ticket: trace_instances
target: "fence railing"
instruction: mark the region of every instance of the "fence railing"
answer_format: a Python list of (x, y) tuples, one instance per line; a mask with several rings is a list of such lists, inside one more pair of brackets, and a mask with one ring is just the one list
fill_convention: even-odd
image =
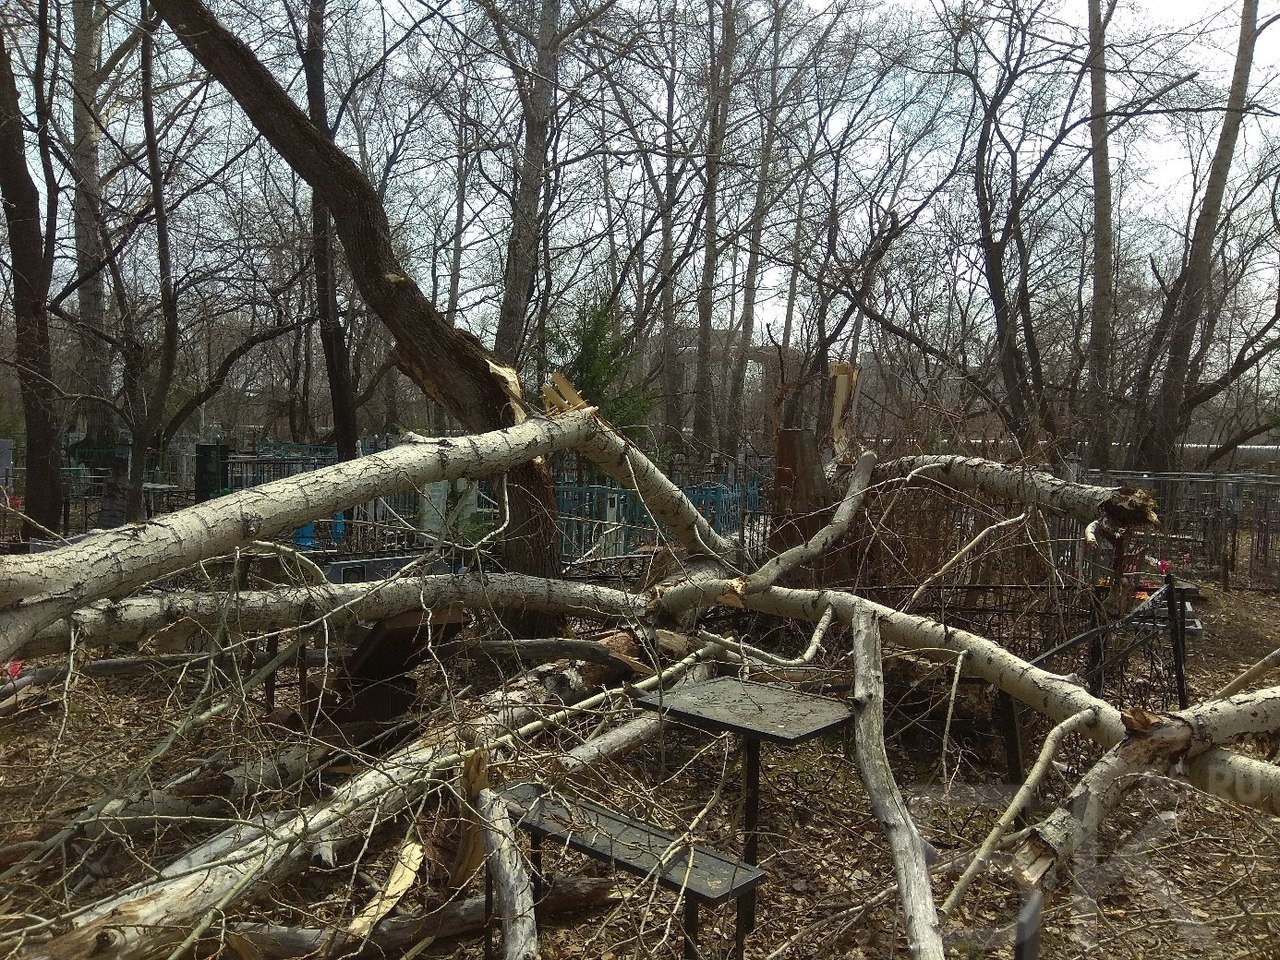
[(1172, 473), (1164, 474), (1113, 471), (1105, 475), (1090, 474), (1089, 482), (1140, 487), (1151, 490), (1157, 499), (1161, 523), (1158, 529), (1144, 532), (1136, 545), (1141, 557), (1166, 561), (1181, 572), (1219, 581), (1222, 585), (1264, 589), (1280, 589), (1280, 477), (1245, 474)]
[[(578, 484), (563, 480), (556, 484), (557, 507), (561, 534), (561, 556), (567, 564), (578, 565), (623, 559), (656, 547), (660, 541), (659, 526), (638, 492), (617, 486), (602, 484)], [(758, 514), (761, 502), (761, 485), (758, 479), (735, 485), (713, 482), (684, 485), (680, 489), (717, 533), (734, 536), (742, 529), (746, 520)]]

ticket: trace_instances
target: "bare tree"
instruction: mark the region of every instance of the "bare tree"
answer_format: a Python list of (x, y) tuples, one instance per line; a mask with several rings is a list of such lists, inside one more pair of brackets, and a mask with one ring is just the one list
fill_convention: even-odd
[[(250, 50), (234, 38), (197, 0), (160, 0), (155, 7), (202, 64), (229, 90), (260, 132), (313, 188), (333, 216), (355, 280), (366, 302), (397, 338), (396, 361), (401, 370), (468, 427), (475, 429), (518, 422), (527, 414), (514, 370), (497, 364), (474, 336), (452, 327), (417, 287), (396, 255), (384, 209), (374, 189), (355, 164), (305, 118)], [(513, 475), (508, 490), (509, 530), (505, 540), (508, 562), (512, 569), (549, 572), (559, 565), (554, 550), (554, 498), (545, 466), (531, 463)]]
[(1160, 387), (1154, 398), (1149, 427), (1139, 436), (1133, 455), (1134, 462), (1148, 469), (1165, 472), (1178, 464), (1178, 439), (1185, 428), (1184, 404), (1194, 385), (1188, 382), (1197, 330), (1210, 295), (1214, 254), (1221, 225), (1222, 206), (1240, 133), (1246, 113), (1250, 77), (1258, 33), (1277, 18), (1271, 18), (1260, 27), (1257, 20), (1258, 8), (1257, 0), (1242, 0), (1239, 31), (1233, 72), (1218, 136), (1184, 265), (1170, 285), (1158, 338), (1167, 341), (1167, 355)]
[(38, 43), (32, 87), (35, 104), (35, 126), (45, 164), (46, 199), (42, 209), (39, 192), (27, 164), (26, 123), (20, 104), (15, 74), (3, 30), (0, 30), (0, 189), (8, 231), (16, 338), (16, 365), (26, 425), (27, 515), (48, 531), (60, 528), (62, 507), (61, 434), (46, 304), (50, 287), (54, 247), (52, 232), (56, 229), (57, 191), (48, 146), (50, 132), (45, 70), (50, 41), (46, 2), (39, 5)]

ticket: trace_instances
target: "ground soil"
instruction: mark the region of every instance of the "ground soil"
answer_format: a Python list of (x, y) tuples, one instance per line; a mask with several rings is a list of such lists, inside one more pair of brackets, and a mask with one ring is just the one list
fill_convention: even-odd
[[(1064, 886), (1052, 895), (1045, 908), (1040, 957), (1280, 958), (1280, 820), (1202, 795), (1171, 780), (1149, 782), (1135, 791), (1101, 838), (1105, 859), (1081, 887)], [(767, 874), (747, 955), (752, 958), (907, 957), (900, 913), (891, 892), (892, 866), (845, 740), (835, 737), (794, 749), (766, 746), (763, 751), (761, 860)], [(0, 848), (10, 847), (74, 813), (129, 776), (148, 749), (167, 735), (175, 704), (199, 693), (199, 679), (169, 679), (144, 682), (78, 681), (69, 700), (57, 696), (0, 724)], [(962, 688), (948, 733), (944, 772), (940, 712), (921, 720), (913, 695), (895, 696), (890, 704), (890, 755), (916, 821), (940, 856), (936, 891), (943, 897), (1008, 800), (1001, 741), (983, 711), (990, 692)], [(683, 830), (726, 852), (736, 851), (740, 827), (740, 756), (737, 741), (669, 728), (664, 736), (580, 785), (583, 791), (654, 823)], [(680, 915), (670, 894), (622, 876), (619, 901), (605, 912), (544, 925), (543, 956), (550, 959), (680, 957)], [(1280, 597), (1204, 587), (1193, 612), (1206, 630), (1192, 645), (1187, 674), (1193, 703), (1280, 645)], [(50, 915), (67, 896), (80, 902), (147, 874), (145, 861), (161, 862), (209, 831), (180, 824), (154, 841), (0, 891), (0, 922), (11, 926), (21, 914)], [(245, 908), (286, 922), (347, 922), (382, 883), (406, 829), (400, 823), (371, 838), (361, 870), (344, 865), (336, 877), (315, 871)], [(944, 928), (950, 957), (1012, 957), (1013, 924), (1023, 900), (997, 859)], [(171, 755), (148, 776), (159, 782), (247, 731), (229, 717)], [(728, 957), (733, 941), (733, 907), (704, 911), (701, 948), (705, 957)], [(1062, 796), (1091, 756), (1083, 745), (1046, 784), (1046, 802)], [(551, 873), (604, 872), (565, 851), (547, 850)], [(479, 941), (474, 939), (427, 946), (423, 956), (480, 957)], [(448, 895), (423, 879), (403, 903), (410, 912), (443, 901)], [(1277, 744), (1257, 741), (1242, 748), (1273, 758)], [(316, 780), (300, 788), (303, 800), (326, 789)], [(935, 689), (948, 689), (949, 675), (939, 675)]]

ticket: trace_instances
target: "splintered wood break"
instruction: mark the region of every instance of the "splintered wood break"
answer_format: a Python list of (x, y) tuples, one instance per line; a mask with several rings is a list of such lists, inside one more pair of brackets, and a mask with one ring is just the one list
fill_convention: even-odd
[(551, 376), (552, 383), (543, 385), (541, 390), (546, 412), (550, 417), (560, 413), (586, 408), (588, 404), (563, 374), (554, 371)]

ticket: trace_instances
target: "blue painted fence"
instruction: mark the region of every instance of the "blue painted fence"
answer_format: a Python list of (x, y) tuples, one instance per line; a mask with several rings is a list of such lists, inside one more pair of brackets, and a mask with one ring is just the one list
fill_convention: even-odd
[[(556, 485), (562, 555), (566, 561), (590, 561), (622, 557), (659, 543), (657, 523), (647, 510), (639, 493), (625, 488), (598, 484), (581, 485), (560, 480)], [(761, 486), (759, 478), (732, 485), (714, 482), (683, 485), (679, 487), (716, 532), (723, 534), (734, 533), (742, 528), (745, 513), (759, 511)]]

